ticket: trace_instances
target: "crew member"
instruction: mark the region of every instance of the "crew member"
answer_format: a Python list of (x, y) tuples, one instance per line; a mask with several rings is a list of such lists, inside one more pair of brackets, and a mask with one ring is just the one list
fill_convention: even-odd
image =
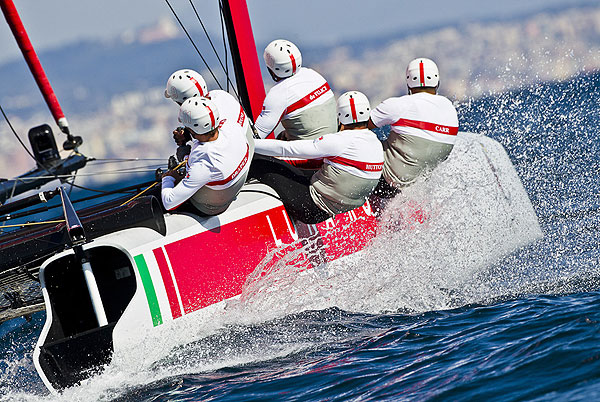
[(381, 143), (373, 132), (367, 129), (370, 109), (369, 101), (365, 95), (355, 90), (341, 95), (337, 102), (338, 117), (340, 122), (340, 132), (326, 135), (313, 140), (284, 141), (265, 139), (256, 140), (256, 153), (271, 156), (322, 159), (324, 163), (320, 169), (309, 178), (298, 169), (284, 162), (274, 159), (258, 159), (253, 161), (254, 177), (275, 189), (291, 216), (307, 224), (321, 222), (336, 214), (342, 213), (362, 206), (377, 184), (380, 177), (383, 164), (383, 151)]
[[(230, 122), (235, 122), (243, 128), (250, 146), (251, 156), (252, 156), (254, 144), (253, 137), (253, 131), (248, 118), (241, 105), (232, 95), (225, 91), (221, 90), (214, 90), (208, 91), (206, 83), (200, 73), (190, 69), (183, 69), (174, 72), (168, 79), (165, 91), (165, 97), (171, 99), (181, 106), (184, 101), (193, 97), (203, 96), (213, 101), (219, 110), (221, 119)], [(190, 145), (186, 145), (188, 141), (193, 140), (185, 132), (181, 126), (173, 131), (173, 137), (176, 143), (179, 147), (177, 153), (178, 160), (182, 161), (184, 156), (189, 154)]]
[(214, 102), (204, 97), (198, 96), (187, 99), (180, 108), (178, 121), (184, 124), (186, 130), (193, 139), (190, 154), (187, 160), (185, 177), (181, 177), (175, 170), (163, 174), (161, 195), (163, 204), (168, 211), (174, 209), (187, 200), (203, 215), (216, 215), (224, 211), (236, 197), (245, 181), (250, 166), (250, 148), (243, 128), (236, 122), (220, 118), (219, 110)]
[(264, 52), (264, 59), (271, 77), (276, 83), (268, 92), (264, 101), (262, 111), (254, 124), (261, 139), (271, 135), (280, 121), (285, 129), (278, 138), (290, 140), (317, 138), (322, 135), (337, 132), (335, 97), (326, 80), (317, 72), (309, 68), (302, 67), (302, 57), (300, 52), (294, 44), (286, 40), (279, 39), (269, 43)]
[(382, 177), (375, 193), (379, 197), (390, 198), (397, 194), (400, 189), (411, 184), (424, 172), (433, 170), (438, 164), (447, 158), (453, 147), (458, 131), (458, 119), (456, 110), (449, 99), (437, 94), (439, 86), (439, 74), (437, 65), (431, 60), (426, 58), (418, 58), (409, 63), (406, 70), (406, 79), (409, 95), (386, 99), (370, 113), (369, 128), (391, 125), (391, 130), (383, 145), (385, 160)]

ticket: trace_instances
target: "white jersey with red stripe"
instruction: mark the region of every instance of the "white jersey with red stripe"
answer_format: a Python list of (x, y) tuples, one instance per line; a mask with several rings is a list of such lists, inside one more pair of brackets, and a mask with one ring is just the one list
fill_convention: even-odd
[(367, 129), (346, 130), (324, 136), (314, 140), (283, 141), (263, 139), (255, 141), (255, 151), (260, 154), (271, 156), (288, 157), (312, 159), (324, 159), (324, 163), (334, 166), (341, 170), (361, 178), (370, 179), (376, 179), (380, 177), (384, 160), (382, 145), (373, 132)]
[(436, 142), (448, 144), (454, 144), (458, 130), (458, 119), (456, 110), (450, 100), (442, 96), (422, 92), (409, 95), (390, 98), (384, 101), (371, 111), (370, 118), (377, 127), (391, 125), (391, 131), (401, 135), (410, 135)]
[(334, 95), (327, 82), (320, 74), (309, 68), (302, 67), (292, 76), (284, 79), (278, 82), (269, 90), (264, 101), (262, 111), (255, 123), (255, 126), (258, 131), (260, 138), (266, 138), (275, 128), (280, 121), (301, 115), (303, 112), (316, 106), (322, 105), (334, 98)]
[(216, 140), (208, 142), (200, 142), (194, 139), (192, 143), (192, 148), (186, 164), (187, 175), (175, 186), (173, 177), (167, 176), (162, 179), (162, 188), (161, 195), (164, 207), (169, 210), (176, 207), (193, 196), (203, 187), (207, 187), (213, 190), (226, 190), (245, 178), (249, 169), (250, 149), (246, 136), (246, 130), (235, 121), (226, 120), (221, 122), (219, 129), (219, 135)]
[(223, 90), (213, 90), (208, 93), (208, 98), (212, 100), (216, 105), (221, 119), (225, 119), (230, 122), (236, 122), (247, 130), (249, 121), (242, 107), (235, 97)]

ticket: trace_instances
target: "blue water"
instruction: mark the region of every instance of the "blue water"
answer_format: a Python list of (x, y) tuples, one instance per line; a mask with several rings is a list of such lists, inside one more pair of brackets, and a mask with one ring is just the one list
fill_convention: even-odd
[[(579, 76), (562, 83), (539, 84), (459, 105), (461, 129), (488, 135), (504, 145), (532, 201), (544, 234), (543, 238), (479, 270), (464, 285), (481, 292), (455, 291), (448, 308), (421, 311), (392, 306), (377, 313), (349, 312), (334, 307), (224, 325), (201, 336), (195, 336), (201, 329), (190, 329), (190, 337), (197, 340), (175, 348), (170, 355), (138, 370), (116, 368), (102, 377), (65, 392), (62, 396), (48, 396), (30, 361), (33, 347), (45, 316), (38, 312), (30, 323), (21, 318), (0, 324), (0, 396), (0, 400), (118, 400), (123, 401), (204, 400), (256, 400), (317, 401), (328, 400), (577, 401), (600, 400), (600, 135), (600, 74)], [(359, 303), (365, 295), (348, 295)]]

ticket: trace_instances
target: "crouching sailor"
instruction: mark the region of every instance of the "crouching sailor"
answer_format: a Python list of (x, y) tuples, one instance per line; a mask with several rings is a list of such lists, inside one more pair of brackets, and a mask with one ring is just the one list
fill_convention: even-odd
[(422, 174), (432, 170), (440, 163), (446, 159), (453, 148), (458, 131), (458, 119), (456, 110), (450, 100), (437, 94), (439, 86), (439, 73), (437, 65), (431, 59), (419, 58), (409, 62), (406, 71), (406, 78), (409, 94), (401, 97), (395, 97), (385, 100), (371, 112), (369, 128), (391, 125), (391, 131), (384, 145), (385, 162), (382, 177), (375, 193), (378, 197), (391, 198), (402, 188), (410, 185)]
[(360, 92), (352, 91), (340, 96), (337, 103), (338, 118), (340, 123), (340, 132), (329, 134), (314, 140), (283, 141), (266, 139), (256, 140), (256, 152), (268, 156), (290, 157), (314, 159), (323, 159), (323, 166), (309, 178), (298, 169), (282, 161), (274, 159), (258, 159), (253, 161), (253, 176), (276, 190), (290, 215), (294, 218), (308, 224), (321, 222), (336, 214), (342, 213), (362, 206), (377, 184), (381, 174), (383, 163), (383, 150), (380, 142), (374, 133), (367, 129), (370, 107), (367, 97)]
[(264, 59), (271, 76), (276, 83), (268, 92), (264, 101), (262, 111), (254, 124), (261, 139), (270, 135), (280, 121), (285, 130), (280, 136), (286, 140), (313, 139), (325, 134), (336, 132), (337, 125), (335, 97), (326, 80), (317, 72), (309, 68), (302, 67), (302, 57), (298, 48), (292, 43), (286, 40), (280, 39), (270, 42), (264, 52)]
[(183, 178), (175, 171), (169, 171), (162, 176), (161, 198), (166, 210), (172, 210), (187, 200), (203, 215), (216, 215), (226, 210), (239, 192), (247, 176), (252, 155), (243, 127), (238, 124), (219, 117), (219, 111), (215, 103), (206, 98), (198, 96), (185, 100), (179, 110), (179, 121), (185, 125), (185, 129), (193, 139), (191, 150), (186, 166), (186, 174)]
[[(221, 90), (212, 90), (209, 92), (205, 81), (201, 74), (191, 69), (180, 69), (171, 74), (168, 80), (164, 94), (180, 106), (186, 100), (193, 97), (203, 96), (213, 101), (219, 110), (221, 118), (229, 122), (235, 122), (243, 128), (249, 143), (251, 151), (253, 148), (253, 131), (248, 118), (242, 107), (239, 103), (232, 95), (225, 91)], [(173, 138), (178, 146), (177, 153), (178, 160), (182, 161), (184, 156), (190, 153), (190, 146), (185, 144), (193, 139), (180, 127), (173, 131)]]

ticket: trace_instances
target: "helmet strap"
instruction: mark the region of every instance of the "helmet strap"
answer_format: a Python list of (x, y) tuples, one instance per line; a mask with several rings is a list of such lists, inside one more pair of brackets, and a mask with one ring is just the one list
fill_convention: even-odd
[(267, 68), (272, 78), (275, 82), (278, 82), (282, 80), (284, 78), (278, 77), (268, 66)]

